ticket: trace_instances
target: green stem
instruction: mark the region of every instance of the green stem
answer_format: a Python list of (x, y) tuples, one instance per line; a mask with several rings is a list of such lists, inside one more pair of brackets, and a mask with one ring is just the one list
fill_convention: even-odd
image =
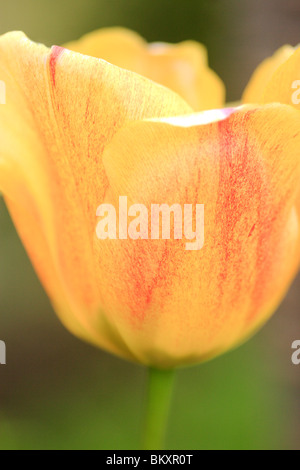
[(175, 374), (175, 370), (167, 370), (167, 371), (149, 368), (149, 373), (146, 418), (143, 441), (143, 450), (162, 450), (164, 443), (165, 435), (171, 400)]

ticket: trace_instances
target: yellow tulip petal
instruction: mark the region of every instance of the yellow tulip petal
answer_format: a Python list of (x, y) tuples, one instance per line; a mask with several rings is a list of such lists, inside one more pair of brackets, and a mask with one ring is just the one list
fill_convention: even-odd
[[(253, 74), (244, 92), (242, 99), (242, 103), (263, 103), (263, 96), (267, 85), (272, 78), (273, 75), (280, 66), (287, 61), (288, 58), (293, 54), (295, 50), (292, 46), (286, 45), (277, 50), (273, 56), (266, 59), (259, 65)], [(276, 99), (271, 101), (277, 101)]]
[(163, 43), (148, 44), (137, 34), (124, 28), (106, 28), (91, 33), (85, 36), (80, 40), (65, 44), (66, 47), (77, 52), (101, 58), (120, 67), (136, 72), (171, 89), (181, 95), (196, 111), (223, 107), (225, 100), (225, 88), (222, 81), (208, 66), (206, 49), (200, 44), (194, 41), (186, 41), (175, 45)]
[(204, 125), (204, 116), (188, 116), (175, 119), (138, 122), (125, 127), (118, 132), (104, 152), (103, 160), (110, 186), (104, 201), (118, 207), (120, 196), (128, 195), (128, 204), (144, 204), (150, 213), (150, 204), (205, 204), (205, 241), (203, 249), (196, 251), (186, 251), (184, 240), (154, 240), (150, 239), (98, 240), (95, 235), (94, 247), (103, 257), (98, 266), (98, 275), (105, 292), (105, 309), (118, 326), (121, 335), (134, 350), (138, 359), (147, 364), (164, 367), (201, 361), (218, 354), (237, 344), (268, 318), (284, 295), (299, 266), (299, 226), (295, 203), (300, 173), (300, 114), (288, 106), (275, 105), (262, 108), (241, 108), (224, 120)]
[[(4, 195), (16, 226), (46, 289), (61, 318), (74, 332), (107, 349), (130, 358), (133, 356), (101, 310), (102, 291), (95, 273), (96, 260), (93, 245), (95, 213), (99, 200), (103, 199), (108, 185), (102, 162), (102, 154), (105, 147), (117, 131), (126, 123), (140, 119), (188, 113), (192, 110), (181, 98), (171, 91), (140, 76), (97, 59), (88, 57), (57, 47), (50, 49), (29, 41), (23, 33), (10, 33), (0, 37), (0, 79), (6, 82), (7, 95), (6, 104), (0, 106), (0, 188)], [(102, 327), (94, 328), (96, 322)]]
[[(274, 57), (277, 58), (277, 61), (274, 60), (274, 69), (272, 73), (262, 89), (262, 93), (260, 99), (260, 104), (266, 104), (274, 102), (290, 105), (300, 111), (300, 76), (299, 72), (300, 64), (300, 47), (296, 48), (292, 48), (291, 46), (285, 46), (276, 53)], [(297, 211), (300, 216), (300, 192), (297, 201)]]
[(277, 102), (290, 105), (299, 110), (300, 110), (300, 75), (299, 71), (300, 61), (300, 46), (294, 52), (283, 64), (279, 66), (266, 86), (262, 98), (262, 103)]

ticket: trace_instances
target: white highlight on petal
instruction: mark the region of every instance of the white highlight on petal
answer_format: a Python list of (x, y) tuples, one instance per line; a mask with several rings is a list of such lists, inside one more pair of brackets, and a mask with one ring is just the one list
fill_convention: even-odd
[(241, 106), (236, 108), (227, 108), (214, 110), (210, 110), (198, 113), (191, 114), (189, 115), (170, 117), (158, 119), (153, 119), (147, 120), (153, 122), (161, 122), (175, 126), (188, 128), (190, 127), (209, 124), (227, 119), (230, 115), (237, 111), (241, 109)]

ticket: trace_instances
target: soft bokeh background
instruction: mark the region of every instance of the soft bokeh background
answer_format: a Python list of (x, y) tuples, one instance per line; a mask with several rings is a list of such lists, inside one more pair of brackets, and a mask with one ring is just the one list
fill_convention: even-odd
[[(0, 199), (0, 338), (7, 344), (7, 366), (0, 366), (0, 449), (133, 449), (139, 447), (139, 441), (146, 373), (142, 367), (129, 364), (91, 347), (72, 337), (59, 323), (36, 277), (12, 225), (4, 205)], [(150, 41), (165, 41), (174, 42), (186, 39), (196, 39), (207, 45), (212, 66), (224, 80), (228, 91), (228, 102), (239, 99), (250, 74), (261, 60), (285, 43), (297, 44), (300, 40), (300, 0), (186, 0), (22, 0), (0, 0), (0, 33), (18, 29), (26, 32), (32, 39), (49, 45), (62, 43), (99, 27), (120, 25), (129, 27), (139, 32)], [(244, 346), (210, 363), (179, 371), (166, 445), (171, 449), (299, 449), (300, 387), (300, 368), (291, 364), (291, 343), (300, 337), (300, 299), (298, 278), (276, 315), (258, 335)]]

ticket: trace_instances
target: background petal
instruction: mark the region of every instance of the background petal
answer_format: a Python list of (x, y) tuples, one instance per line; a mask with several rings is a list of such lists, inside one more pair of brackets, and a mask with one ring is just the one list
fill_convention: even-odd
[(68, 43), (64, 47), (85, 54), (104, 59), (111, 63), (145, 76), (175, 91), (187, 101), (193, 109), (197, 111), (222, 107), (225, 102), (225, 88), (222, 81), (208, 66), (207, 53), (205, 47), (195, 41), (186, 41), (175, 45), (163, 43), (157, 43), (149, 44), (137, 34), (124, 28), (105, 28), (85, 35), (82, 39)]
[[(300, 86), (300, 76), (299, 72), (300, 58), (300, 47), (295, 49), (293, 54), (283, 63), (279, 66), (266, 86), (262, 98), (262, 103), (277, 102), (290, 105), (300, 110), (300, 100), (294, 101), (293, 97), (296, 92), (298, 99), (299, 97), (299, 92), (297, 94), (297, 89), (299, 90)], [(298, 82), (295, 87), (294, 82)]]
[[(275, 52), (273, 56), (266, 59), (260, 64), (254, 72), (243, 94), (242, 100), (244, 104), (251, 103), (263, 103), (263, 97), (265, 89), (267, 85), (272, 78), (273, 75), (280, 66), (282, 64), (294, 53), (295, 49), (291, 46), (285, 45)], [(276, 99), (271, 101), (277, 101)]]

